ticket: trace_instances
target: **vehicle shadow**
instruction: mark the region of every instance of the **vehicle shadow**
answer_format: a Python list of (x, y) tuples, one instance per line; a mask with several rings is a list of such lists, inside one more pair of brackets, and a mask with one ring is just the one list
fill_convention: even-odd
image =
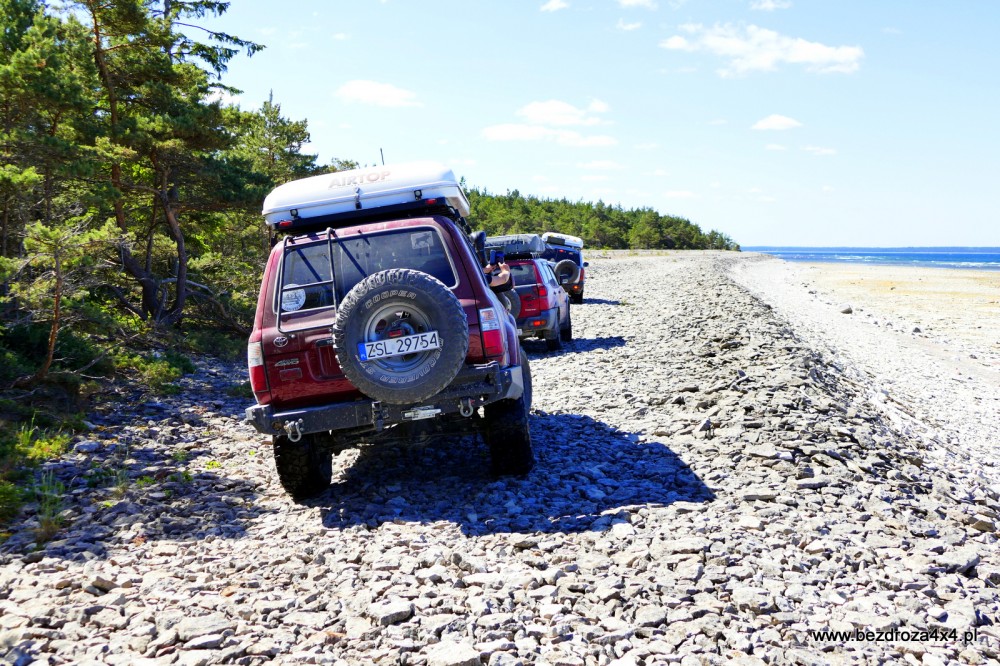
[[(235, 540), (246, 535), (248, 525), (268, 511), (258, 506), (261, 489), (230, 466), (215, 459), (208, 443), (192, 437), (185, 442), (170, 432), (177, 430), (182, 417), (176, 409), (151, 402), (152, 407), (137, 406), (130, 418), (103, 426), (84, 447), (45, 464), (38, 473), (33, 495), (19, 516), (6, 527), (10, 535), (0, 546), (0, 562), (23, 555), (33, 561), (47, 557), (79, 562), (106, 558), (114, 550), (126, 549), (133, 554), (152, 547), (158, 540), (197, 541), (211, 537)], [(186, 412), (182, 422), (200, 429), (208, 424), (197, 416)], [(53, 500), (47, 507), (44, 499), (46, 494)]]
[(590, 351), (601, 349), (611, 349), (625, 346), (628, 342), (621, 336), (608, 336), (593, 338), (575, 338), (570, 342), (563, 343), (561, 350), (549, 351), (544, 340), (532, 339), (527, 339), (520, 341), (525, 350), (533, 356), (538, 355), (557, 356), (563, 354)]
[(582, 303), (577, 303), (573, 305), (595, 305), (599, 304), (606, 305), (621, 305), (621, 302), (618, 300), (586, 297)]
[(601, 531), (635, 506), (662, 506), (677, 502), (710, 502), (715, 496), (686, 463), (666, 446), (655, 442), (641, 443), (635, 434), (624, 432), (586, 416), (566, 414), (534, 414), (531, 418), (532, 438), (537, 460), (534, 470), (524, 478), (495, 478), (490, 475), (488, 452), (479, 437), (440, 437), (428, 443), (405, 443), (365, 448), (343, 461), (330, 490), (309, 504), (321, 508), (325, 527), (337, 529), (358, 525), (373, 527), (386, 522), (401, 521), (428, 524), (440, 521), (455, 523), (467, 535), (520, 532), (539, 533)]

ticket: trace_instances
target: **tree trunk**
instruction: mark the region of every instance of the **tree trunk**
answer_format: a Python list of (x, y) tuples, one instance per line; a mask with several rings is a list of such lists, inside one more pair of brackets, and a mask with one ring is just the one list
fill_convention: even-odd
[(45, 359), (42, 365), (31, 379), (31, 383), (36, 383), (45, 379), (53, 362), (57, 338), (61, 322), (61, 298), (64, 281), (60, 251), (57, 247), (53, 255), (54, 260), (55, 282), (53, 297), (52, 323), (50, 329)]
[[(123, 244), (120, 248), (120, 254), (123, 267), (131, 276), (139, 282), (141, 290), (141, 317), (144, 321), (148, 318), (159, 319), (160, 307), (157, 297), (158, 283), (150, 272), (145, 271), (142, 265), (132, 254), (130, 249)], [(104, 57), (101, 31), (96, 8), (88, 2), (88, 9), (91, 13), (93, 30), (94, 60), (107, 95), (112, 134), (117, 134), (119, 119), (116, 87)], [(116, 224), (127, 237), (129, 231), (122, 196), (117, 196), (113, 204)], [(119, 193), (124, 191), (121, 165), (113, 161), (110, 165), (112, 184)]]

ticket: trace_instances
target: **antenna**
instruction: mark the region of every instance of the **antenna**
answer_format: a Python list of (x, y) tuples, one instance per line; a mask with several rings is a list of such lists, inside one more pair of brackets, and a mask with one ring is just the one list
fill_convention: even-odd
[(385, 163), (384, 157), (384, 154), (382, 148), (380, 148), (380, 153), (382, 164), (383, 167)]

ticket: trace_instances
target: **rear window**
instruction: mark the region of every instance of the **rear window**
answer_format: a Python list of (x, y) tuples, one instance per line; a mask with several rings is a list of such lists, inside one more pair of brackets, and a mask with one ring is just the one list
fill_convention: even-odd
[(556, 247), (548, 246), (546, 250), (543, 254), (544, 258), (554, 262), (557, 262), (565, 259), (569, 259), (578, 265), (582, 264), (581, 254), (578, 250), (564, 249)]
[(533, 263), (527, 263), (523, 264), (509, 265), (511, 276), (515, 286), (537, 284), (538, 282), (536, 275), (535, 268)]
[(282, 263), (278, 288), (280, 296), (276, 301), (284, 319), (287, 315), (334, 308), (356, 284), (376, 272), (396, 268), (411, 268), (430, 274), (450, 288), (457, 286), (456, 274), (438, 230), (430, 228), (407, 228), (380, 233), (356, 235), (341, 239), (331, 237), (311, 244), (286, 247)]

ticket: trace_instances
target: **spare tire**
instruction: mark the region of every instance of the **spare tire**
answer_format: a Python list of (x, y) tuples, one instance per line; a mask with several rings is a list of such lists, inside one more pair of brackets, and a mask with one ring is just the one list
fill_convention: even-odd
[[(443, 283), (428, 274), (410, 269), (391, 269), (371, 275), (351, 289), (338, 308), (333, 330), (337, 359), (344, 374), (360, 391), (371, 398), (393, 404), (409, 404), (423, 401), (436, 395), (452, 381), (462, 366), (468, 350), (469, 338), (468, 322), (459, 300)], [(414, 350), (400, 353), (405, 339), (407, 348), (412, 344)], [(369, 349), (364, 343), (385, 342)], [(368, 356), (375, 357), (370, 360), (361, 360)], [(414, 339), (417, 334), (428, 334)]]
[(563, 284), (563, 278), (565, 277), (568, 283), (574, 283), (578, 281), (580, 276), (580, 267), (570, 259), (564, 259), (555, 264), (553, 271), (560, 284)]
[(515, 319), (520, 316), (521, 306), (521, 301), (518, 292), (512, 289), (512, 290), (499, 294), (501, 301), (505, 301), (508, 310)]

